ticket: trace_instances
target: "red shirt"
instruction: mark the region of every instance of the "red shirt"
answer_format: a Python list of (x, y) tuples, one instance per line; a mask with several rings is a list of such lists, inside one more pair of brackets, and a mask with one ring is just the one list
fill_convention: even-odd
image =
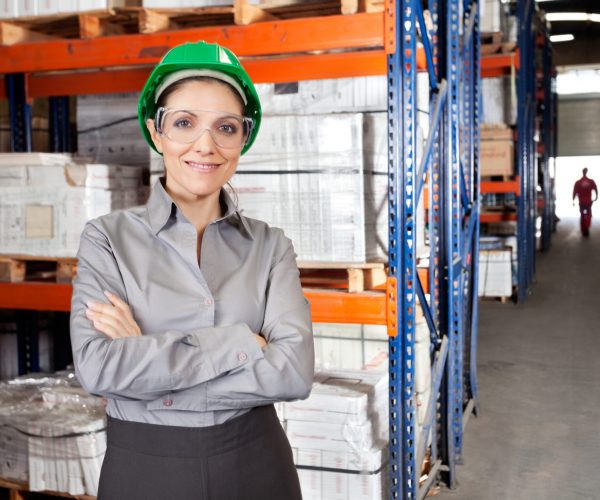
[(578, 196), (580, 205), (592, 205), (592, 191), (598, 193), (597, 188), (595, 181), (585, 176), (584, 176), (575, 183), (573, 190), (573, 199)]

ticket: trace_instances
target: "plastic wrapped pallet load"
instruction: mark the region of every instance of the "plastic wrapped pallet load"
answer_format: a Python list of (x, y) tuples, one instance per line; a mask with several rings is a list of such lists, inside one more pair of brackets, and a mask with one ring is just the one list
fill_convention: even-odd
[(315, 376), (311, 395), (307, 400), (285, 403), (284, 408), (287, 435), (293, 450), (305, 500), (328, 500), (332, 499), (373, 500), (385, 497), (387, 476), (386, 465), (388, 427), (387, 420), (388, 389), (387, 374), (360, 370), (320, 371)]
[[(363, 114), (350, 114), (301, 116), (295, 115), (266, 117), (261, 126), (261, 132), (254, 146), (242, 159), (232, 183), (239, 197), (239, 203), (245, 215), (263, 220), (274, 226), (281, 227), (292, 240), (299, 260), (358, 262), (382, 260), (386, 257), (385, 245), (388, 238), (382, 241), (374, 236), (385, 230), (378, 225), (385, 225), (386, 206), (373, 201), (385, 197), (386, 191), (383, 183), (371, 187), (382, 191), (370, 194), (365, 202), (365, 181), (377, 175), (370, 167), (374, 162), (365, 161), (363, 145)], [(380, 216), (372, 210), (383, 212)]]
[(510, 297), (512, 294), (512, 274), (511, 249), (505, 249), (503, 250), (486, 250), (480, 251), (479, 258), (479, 296), (500, 297)]
[(20, 153), (0, 154), (0, 247), (3, 253), (35, 255), (47, 257), (74, 257), (78, 249), (80, 235), (86, 221), (116, 210), (138, 205), (142, 183), (142, 168), (90, 163), (62, 154)]
[(17, 378), (0, 386), (0, 478), (27, 483), (31, 491), (47, 490), (75, 495), (96, 495), (101, 464), (106, 450), (105, 413), (100, 399), (88, 395), (76, 382), (71, 372), (59, 375)]

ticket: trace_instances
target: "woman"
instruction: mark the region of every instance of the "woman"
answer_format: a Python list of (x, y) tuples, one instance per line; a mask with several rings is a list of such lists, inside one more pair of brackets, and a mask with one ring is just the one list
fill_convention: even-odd
[(166, 176), (154, 185), (147, 205), (115, 213), (88, 222), (81, 238), (78, 270), (72, 302), (71, 333), (76, 374), (88, 392), (107, 397), (108, 447), (100, 478), (99, 499), (193, 499), (300, 499), (301, 495), (290, 447), (276, 416), (272, 402), (308, 397), (313, 375), (313, 346), (309, 306), (303, 295), (292, 245), (280, 230), (241, 215), (223, 187), (233, 175), (241, 155), (252, 145), (260, 124), (261, 108), (254, 86), (233, 53), (218, 45), (201, 42), (174, 47), (150, 75), (139, 100), (139, 117), (145, 139), (164, 157)]

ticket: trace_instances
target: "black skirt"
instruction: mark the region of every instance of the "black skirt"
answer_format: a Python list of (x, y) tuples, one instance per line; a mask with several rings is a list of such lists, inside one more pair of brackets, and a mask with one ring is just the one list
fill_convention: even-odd
[(101, 471), (98, 500), (301, 500), (300, 486), (289, 443), (276, 415), (274, 408), (270, 405), (256, 408), (223, 424), (209, 427), (193, 428), (157, 425), (124, 421), (109, 417), (107, 431), (108, 447)]

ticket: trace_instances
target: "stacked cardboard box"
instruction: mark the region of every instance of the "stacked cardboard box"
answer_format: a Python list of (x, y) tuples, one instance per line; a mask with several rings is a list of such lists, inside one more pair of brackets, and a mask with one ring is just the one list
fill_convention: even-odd
[(78, 248), (80, 235), (86, 221), (104, 214), (138, 204), (142, 182), (142, 169), (138, 167), (85, 163), (64, 154), (11, 154), (0, 155), (0, 247), (3, 253), (45, 256), (75, 256)]
[(512, 129), (505, 127), (500, 126), (496, 127), (483, 127), (481, 130), (481, 176), (510, 176), (514, 174), (514, 142)]
[(100, 468), (106, 448), (105, 415), (100, 399), (89, 396), (76, 384), (72, 373), (53, 376), (21, 378), (0, 385), (0, 477), (28, 483), (31, 491), (47, 490), (68, 493), (72, 495), (96, 495)]
[(288, 438), (293, 449), (302, 489), (305, 500), (373, 500), (385, 498), (387, 473), (386, 458), (388, 435), (387, 411), (388, 389), (387, 374), (358, 370), (320, 372), (316, 374), (311, 395), (307, 400), (283, 404)]

